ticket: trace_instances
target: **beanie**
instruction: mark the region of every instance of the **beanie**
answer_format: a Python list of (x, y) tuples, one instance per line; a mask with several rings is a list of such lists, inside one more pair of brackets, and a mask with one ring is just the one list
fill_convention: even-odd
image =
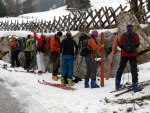
[(96, 36), (98, 36), (98, 31), (97, 30), (93, 30), (91, 33), (91, 35)]
[(127, 28), (128, 31), (132, 31), (133, 29), (133, 25), (132, 24), (128, 24), (127, 27)]
[(62, 32), (60, 31), (58, 31), (57, 34), (58, 36), (62, 36)]

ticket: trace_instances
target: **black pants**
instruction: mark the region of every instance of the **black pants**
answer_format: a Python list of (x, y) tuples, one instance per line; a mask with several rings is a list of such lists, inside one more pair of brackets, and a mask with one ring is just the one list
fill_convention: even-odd
[(19, 51), (17, 50), (12, 50), (11, 53), (11, 66), (15, 67), (13, 66), (15, 66), (19, 67), (20, 65), (19, 64), (18, 57)]
[(116, 79), (117, 79), (121, 81), (122, 74), (125, 68), (128, 61), (129, 61), (130, 66), (131, 68), (132, 80), (133, 84), (134, 82), (138, 82), (138, 77), (137, 66), (137, 62), (136, 57), (123, 57), (122, 55), (120, 62), (119, 69), (118, 67)]
[(59, 67), (60, 67), (60, 58), (59, 53), (55, 52), (52, 52), (51, 55), (51, 59), (53, 63), (53, 70), (52, 74), (53, 76), (57, 76)]
[(29, 51), (25, 51), (25, 61), (24, 68), (30, 68), (31, 58), (31, 52)]

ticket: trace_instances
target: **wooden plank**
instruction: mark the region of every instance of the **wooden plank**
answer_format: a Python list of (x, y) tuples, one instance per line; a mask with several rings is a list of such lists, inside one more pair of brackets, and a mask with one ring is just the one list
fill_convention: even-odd
[[(105, 11), (103, 7), (102, 10), (104, 13), (106, 19), (106, 23), (107, 21), (109, 26), (110, 26), (110, 19), (107, 11), (108, 11), (107, 7), (105, 7), (106, 11)], [(105, 22), (104, 21), (104, 23), (105, 23)]]
[(111, 69), (114, 55), (117, 43), (117, 36), (115, 36), (113, 42), (112, 50), (110, 56), (109, 64), (108, 65), (108, 69), (106, 75), (106, 80), (108, 80), (110, 76)]
[(91, 21), (87, 24), (87, 28), (89, 28), (89, 26), (93, 23), (92, 19), (94, 18), (92, 17), (93, 13), (92, 15), (93, 11), (90, 11), (90, 13), (87, 9), (88, 17), (91, 17)]
[[(91, 16), (92, 20), (88, 23), (87, 27), (89, 27), (92, 23), (93, 25), (93, 27), (99, 26), (98, 25), (95, 19), (96, 19), (97, 16), (99, 19), (99, 12), (101, 9), (98, 11), (95, 9), (95, 13), (96, 13), (94, 17), (93, 16), (93, 11)], [(100, 22), (100, 19), (99, 20)], [(95, 25), (94, 26), (94, 24), (95, 24)]]
[[(117, 17), (112, 7), (110, 7), (110, 9), (111, 15), (112, 15), (115, 22), (117, 25)], [(113, 21), (112, 20), (112, 22), (113, 22)], [(112, 23), (111, 22), (111, 24), (112, 24)]]

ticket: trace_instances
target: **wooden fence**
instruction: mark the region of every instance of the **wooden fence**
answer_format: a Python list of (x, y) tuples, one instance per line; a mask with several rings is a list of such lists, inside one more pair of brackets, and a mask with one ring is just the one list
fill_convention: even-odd
[[(125, 11), (130, 12), (130, 10), (127, 10), (127, 6), (124, 7), (123, 8), (121, 4), (117, 9), (113, 9), (112, 7), (102, 7), (101, 9), (97, 10), (98, 9), (92, 10), (87, 10), (81, 11), (79, 10), (75, 12), (72, 11), (69, 15), (64, 16), (57, 19), (56, 20), (55, 16), (53, 21), (44, 21), (42, 20), (40, 21), (36, 19), (32, 21), (28, 21), (26, 22), (22, 21), (22, 23), (20, 23), (16, 20), (15, 22), (10, 21), (0, 22), (0, 31), (15, 31), (22, 30), (29, 31), (33, 31), (33, 29), (37, 29), (38, 32), (48, 33), (58, 31), (68, 31), (72, 30), (73, 31), (88, 28), (99, 28), (101, 29), (105, 27), (108, 27), (119, 24), (117, 22), (117, 18), (118, 14), (122, 11)], [(150, 12), (146, 12), (143, 8), (141, 15), (140, 22), (143, 23), (148, 23), (148, 19), (150, 18)]]

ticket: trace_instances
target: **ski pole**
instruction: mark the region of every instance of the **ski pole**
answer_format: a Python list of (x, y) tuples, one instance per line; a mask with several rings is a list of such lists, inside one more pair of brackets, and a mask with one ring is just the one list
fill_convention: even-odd
[[(101, 71), (101, 83), (100, 83), (102, 88), (103, 86), (104, 88), (104, 47), (101, 52), (101, 59), (100, 63)], [(101, 33), (101, 45), (104, 45), (104, 33)]]

